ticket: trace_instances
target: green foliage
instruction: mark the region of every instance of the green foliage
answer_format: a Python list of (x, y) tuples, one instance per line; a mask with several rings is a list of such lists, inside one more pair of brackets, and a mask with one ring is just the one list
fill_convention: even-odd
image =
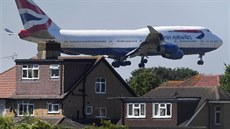
[(178, 68), (174, 69), (162, 67), (154, 67), (152, 68), (145, 68), (134, 70), (131, 74), (133, 75), (127, 81), (128, 83), (137, 95), (141, 96), (144, 94), (157, 87), (161, 84), (169, 80), (184, 80), (189, 78), (197, 74), (198, 74), (198, 72), (190, 69), (188, 68)]
[(5, 117), (0, 117), (0, 129), (13, 129), (13, 122), (11, 118)]
[(160, 84), (160, 80), (156, 74), (152, 69), (139, 69), (141, 70), (134, 71), (133, 74), (134, 75), (130, 81), (128, 82), (129, 84), (135, 92), (136, 94), (140, 96), (144, 94), (152, 89), (156, 88)]
[(110, 120), (101, 120), (101, 124), (103, 125), (99, 126), (93, 125), (87, 126), (83, 129), (128, 129), (128, 126), (118, 125), (112, 124)]
[(56, 125), (53, 126), (44, 121), (41, 120), (37, 118), (26, 116), (24, 116), (22, 120), (22, 121), (13, 124), (13, 122), (12, 118), (2, 117), (0, 117), (0, 129), (71, 129), (69, 128), (63, 127)]
[(221, 77), (220, 82), (221, 88), (229, 92), (230, 92), (230, 65), (227, 65), (225, 69), (225, 72), (223, 76)]

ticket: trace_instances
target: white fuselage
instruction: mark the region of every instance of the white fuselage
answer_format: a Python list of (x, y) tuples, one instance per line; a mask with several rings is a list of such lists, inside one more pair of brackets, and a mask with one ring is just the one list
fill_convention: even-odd
[[(127, 54), (127, 53), (140, 46), (140, 44), (144, 42), (150, 32), (148, 28), (142, 28), (144, 29), (130, 30), (60, 30), (60, 33), (55, 33), (55, 41), (61, 43), (61, 47), (65, 52), (65, 50), (74, 54), (79, 54), (79, 53), (83, 54), (96, 55), (113, 55), (122, 56)], [(177, 45), (180, 49), (184, 51), (184, 54), (198, 54), (208, 52), (217, 48), (222, 45), (222, 40), (212, 33), (207, 29), (203, 27), (169, 26), (163, 27), (154, 27), (159, 33), (163, 34), (164, 40), (161, 44), (168, 43)], [(159, 55), (156, 50), (152, 50), (152, 55)], [(200, 38), (196, 37), (200, 36)]]

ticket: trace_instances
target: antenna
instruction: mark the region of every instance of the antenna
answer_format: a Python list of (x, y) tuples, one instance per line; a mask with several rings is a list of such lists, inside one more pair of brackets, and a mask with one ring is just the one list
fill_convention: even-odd
[(10, 56), (2, 57), (2, 59), (10, 59), (15, 60), (17, 57), (18, 56), (17, 53), (14, 52), (14, 54)]

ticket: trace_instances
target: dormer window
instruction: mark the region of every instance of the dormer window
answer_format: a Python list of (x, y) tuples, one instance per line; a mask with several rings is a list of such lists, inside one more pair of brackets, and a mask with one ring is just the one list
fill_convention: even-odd
[(49, 69), (50, 67), (50, 77), (53, 79), (58, 79), (59, 77), (59, 71), (60, 65), (56, 64), (51, 64), (53, 65), (50, 65)]
[(22, 79), (39, 79), (39, 65), (35, 64), (31, 65), (23, 65), (22, 68), (22, 75), (23, 73)]

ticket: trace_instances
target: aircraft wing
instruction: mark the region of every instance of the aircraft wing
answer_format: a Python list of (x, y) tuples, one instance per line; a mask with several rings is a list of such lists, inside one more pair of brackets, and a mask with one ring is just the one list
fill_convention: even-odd
[(128, 55), (126, 56), (131, 58), (137, 56), (143, 56), (148, 55), (148, 53), (153, 52), (155, 51), (153, 50), (156, 50), (157, 46), (159, 46), (162, 39), (163, 41), (163, 35), (157, 31), (151, 26), (148, 26), (148, 28), (150, 32), (146, 39), (143, 43), (140, 44), (140, 46), (127, 54)]

